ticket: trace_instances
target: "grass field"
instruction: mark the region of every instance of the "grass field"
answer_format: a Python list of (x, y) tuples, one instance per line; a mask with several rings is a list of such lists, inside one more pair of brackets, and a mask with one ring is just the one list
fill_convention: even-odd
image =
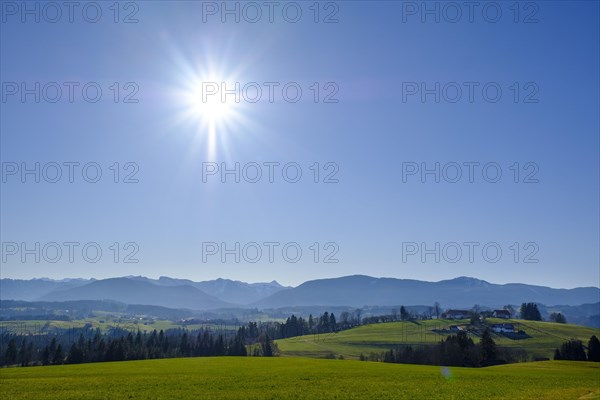
[[(328, 355), (342, 355), (346, 358), (357, 359), (361, 353), (367, 355), (372, 352), (380, 353), (397, 345), (410, 344), (414, 345), (425, 344), (435, 344), (448, 335), (433, 332), (432, 330), (457, 325), (468, 324), (468, 320), (460, 321), (436, 320), (410, 322), (395, 322), (366, 325), (340, 332), (320, 335), (309, 335), (276, 341), (283, 356), (296, 356), (322, 358)], [(574, 325), (518, 320), (509, 320), (532, 337), (525, 339), (513, 340), (501, 335), (493, 334), (493, 338), (499, 346), (519, 348), (525, 349), (531, 358), (543, 357), (552, 358), (555, 349), (567, 340), (575, 338), (587, 342), (592, 335), (600, 336), (600, 330), (592, 328)], [(488, 324), (508, 322), (504, 320), (489, 319)], [(476, 343), (480, 339), (471, 336)]]
[(516, 364), (476, 369), (391, 364), (345, 360), (323, 360), (296, 358), (220, 357), (152, 360), (60, 366), (0, 369), (0, 397), (13, 400), (26, 399), (203, 399), (364, 399), (462, 399), (528, 399), (600, 399), (600, 364), (584, 362), (545, 362)]

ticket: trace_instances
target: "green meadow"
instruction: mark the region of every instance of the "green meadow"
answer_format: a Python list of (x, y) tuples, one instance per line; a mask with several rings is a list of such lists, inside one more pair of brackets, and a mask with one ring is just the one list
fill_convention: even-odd
[[(444, 320), (428, 320), (411, 322), (394, 322), (365, 325), (344, 331), (319, 335), (308, 335), (276, 341), (282, 355), (321, 358), (333, 355), (351, 359), (358, 359), (361, 353), (367, 355), (372, 352), (379, 353), (390, 349), (398, 345), (409, 345), (432, 344), (437, 343), (448, 335), (434, 332), (433, 330), (447, 328), (452, 325), (468, 326), (469, 320), (456, 321)], [(491, 324), (505, 322), (514, 323), (517, 328), (526, 332), (530, 337), (525, 339), (513, 340), (499, 334), (493, 334), (493, 340), (500, 346), (524, 349), (531, 359), (540, 358), (552, 358), (555, 349), (560, 347), (565, 341), (572, 339), (578, 339), (586, 343), (592, 335), (600, 336), (600, 329), (567, 324), (534, 321), (489, 319), (486, 323)], [(474, 335), (470, 335), (476, 343), (479, 339)]]
[[(249, 357), (185, 358), (20, 368), (0, 368), (0, 398), (13, 400), (24, 399), (244, 399), (470, 399), (600, 399), (600, 363), (559, 361), (532, 362), (481, 368), (465, 368), (395, 364), (355, 361), (361, 354), (378, 353), (403, 344), (434, 344), (447, 335), (432, 331), (456, 325), (466, 326), (468, 321), (437, 321), (396, 322), (366, 325), (336, 333), (303, 336), (277, 341), (282, 357)], [(513, 320), (530, 338), (513, 341), (501, 335), (493, 335), (498, 345), (524, 348), (531, 357), (551, 357), (554, 350), (566, 340), (576, 338), (586, 342), (592, 334), (600, 337), (600, 330), (573, 325)], [(324, 359), (332, 354), (345, 360)], [(501, 320), (488, 320), (489, 325)]]
[(600, 367), (599, 363), (555, 361), (517, 364), (475, 369), (392, 364), (346, 360), (324, 360), (300, 358), (219, 357), (215, 358), (187, 358), (22, 368), (5, 368), (0, 370), (0, 391), (3, 399), (20, 400), (43, 399), (254, 399), (445, 399), (479, 400), (484, 399), (600, 399)]

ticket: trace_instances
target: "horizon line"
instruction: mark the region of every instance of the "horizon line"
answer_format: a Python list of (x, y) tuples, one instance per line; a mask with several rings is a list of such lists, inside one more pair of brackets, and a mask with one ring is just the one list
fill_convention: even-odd
[(452, 278), (437, 280), (439, 281), (422, 280), (410, 278), (403, 278), (384, 276), (379, 277), (362, 274), (347, 275), (309, 279), (302, 282), (296, 285), (289, 285), (283, 284), (275, 279), (268, 281), (264, 281), (248, 282), (236, 279), (219, 277), (211, 279), (195, 280), (189, 278), (173, 277), (165, 275), (160, 275), (157, 277), (150, 277), (142, 275), (128, 275), (99, 278), (92, 277), (86, 278), (81, 277), (73, 278), (69, 277), (61, 278), (37, 277), (29, 278), (12, 278), (0, 277), (0, 280), (19, 280), (23, 281), (40, 280), (54, 281), (75, 280), (93, 280), (98, 281), (110, 279), (129, 278), (142, 278), (150, 280), (158, 280), (163, 277), (165, 278), (181, 280), (188, 280), (196, 283), (216, 281), (220, 279), (235, 282), (239, 282), (247, 284), (263, 284), (276, 283), (283, 287), (296, 288), (308, 282), (323, 280), (331, 280), (359, 276), (376, 279), (389, 279), (411, 281), (431, 283), (438, 283), (446, 281), (451, 281), (463, 278), (470, 279), (489, 284), (502, 286), (505, 285), (521, 285), (536, 286), (562, 290), (568, 290), (586, 288), (591, 288), (600, 289), (600, 286), (577, 286), (568, 288), (564, 287), (555, 287), (539, 284), (516, 282), (496, 283), (487, 281), (483, 279), (463, 275)]

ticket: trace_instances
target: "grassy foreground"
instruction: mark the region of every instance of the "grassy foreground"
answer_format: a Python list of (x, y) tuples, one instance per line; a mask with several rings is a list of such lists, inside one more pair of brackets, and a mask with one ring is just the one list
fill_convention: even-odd
[[(432, 329), (446, 328), (452, 325), (467, 325), (469, 321), (430, 320), (410, 322), (394, 322), (365, 325), (336, 333), (317, 335), (307, 335), (277, 341), (279, 349), (284, 356), (294, 356), (323, 358), (329, 354), (340, 355), (350, 359), (358, 359), (361, 353), (367, 355), (371, 352), (380, 353), (398, 345), (407, 344), (415, 345), (436, 343), (449, 334), (436, 334)], [(552, 358), (556, 348), (569, 339), (578, 339), (586, 343), (592, 335), (600, 336), (600, 329), (567, 324), (560, 324), (548, 322), (489, 319), (489, 324), (510, 322), (514, 324), (532, 337), (526, 339), (514, 340), (498, 334), (492, 334), (494, 341), (500, 346), (524, 349), (532, 359), (538, 357)], [(479, 342), (479, 337), (471, 336), (475, 342)]]
[(0, 369), (0, 398), (7, 399), (244, 399), (464, 399), (600, 399), (600, 364), (585, 362), (544, 362), (506, 365), (480, 369), (450, 368), (365, 362), (346, 360), (323, 360), (296, 358), (243, 358), (221, 357), (153, 360), (59, 366)]

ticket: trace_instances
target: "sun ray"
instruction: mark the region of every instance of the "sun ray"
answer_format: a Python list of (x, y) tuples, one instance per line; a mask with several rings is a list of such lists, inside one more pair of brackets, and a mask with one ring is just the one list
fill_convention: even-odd
[(253, 124), (249, 118), (246, 104), (233, 94), (223, 95), (223, 89), (232, 90), (240, 80), (239, 75), (244, 68), (239, 65), (234, 69), (228, 68), (226, 63), (217, 64), (209, 57), (204, 57), (202, 62), (193, 63), (176, 53), (175, 61), (180, 71), (178, 84), (171, 90), (172, 96), (177, 105), (178, 110), (176, 118), (178, 124), (192, 127), (195, 141), (202, 143), (207, 159), (214, 161), (221, 154), (228, 154), (227, 144), (232, 142), (233, 137), (244, 131), (248, 131)]

